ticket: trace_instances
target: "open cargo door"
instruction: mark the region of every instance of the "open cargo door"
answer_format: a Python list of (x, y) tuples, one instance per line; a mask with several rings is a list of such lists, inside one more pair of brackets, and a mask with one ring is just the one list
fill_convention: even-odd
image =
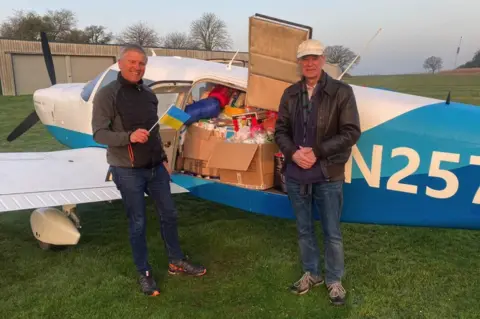
[(250, 106), (277, 111), (283, 91), (289, 86), (300, 79), (300, 77), (297, 72), (297, 60), (296, 56), (297, 48), (301, 42), (311, 38), (312, 34), (312, 28), (294, 23), (258, 14), (249, 18), (249, 70), (246, 100), (246, 104)]
[[(300, 80), (300, 76), (297, 71), (297, 59), (296, 57), (297, 49), (301, 42), (312, 38), (312, 28), (307, 26), (262, 15), (258, 14), (249, 18), (249, 70), (246, 101), (246, 105), (271, 110), (278, 111), (280, 100), (285, 89), (296, 81)], [(341, 74), (341, 69), (335, 65), (331, 65), (326, 63), (323, 70), (335, 79)]]

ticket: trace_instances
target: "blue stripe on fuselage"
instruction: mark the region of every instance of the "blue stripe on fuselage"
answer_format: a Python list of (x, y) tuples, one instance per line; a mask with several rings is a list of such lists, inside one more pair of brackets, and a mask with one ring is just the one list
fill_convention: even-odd
[[(380, 187), (369, 187), (355, 162), (353, 166), (353, 178), (351, 184), (345, 184), (344, 211), (342, 217), (343, 222), (403, 225), (408, 226), (427, 226), (480, 229), (480, 205), (471, 204), (480, 183), (480, 166), (467, 165), (471, 155), (480, 155), (480, 147), (478, 143), (480, 110), (467, 105), (452, 103), (451, 105), (439, 104), (427, 106), (405, 114), (363, 133), (358, 146), (368, 167), (371, 165), (371, 152), (374, 144), (383, 146)], [(174, 174), (172, 178), (174, 183), (186, 188), (195, 196), (251, 212), (283, 218), (294, 218), (287, 195), (242, 188), (180, 174)], [(442, 163), (441, 168), (458, 168), (451, 170), (457, 177), (460, 185), (457, 193), (449, 199), (435, 199), (425, 195), (425, 186), (441, 189), (446, 185), (442, 180), (428, 176), (432, 151), (452, 152), (460, 154), (460, 165)], [(386, 184), (391, 175), (404, 167), (407, 161), (405, 157), (391, 158), (391, 151), (396, 147), (410, 147), (420, 155), (420, 166), (416, 172), (401, 182), (418, 186), (417, 195), (386, 189)], [(71, 148), (96, 147), (106, 147), (96, 143), (90, 135), (50, 126), (48, 129), (53, 136), (63, 144)]]
[(92, 135), (71, 130), (59, 127), (58, 126), (46, 125), (47, 130), (51, 133), (54, 138), (62, 144), (68, 147), (73, 149), (89, 147), (99, 147), (106, 148), (106, 146), (99, 144), (95, 142)]
[[(341, 220), (345, 222), (390, 225), (476, 229), (480, 229), (480, 205), (473, 205), (472, 201), (475, 193), (479, 186), (479, 179), (468, 179), (468, 176), (480, 174), (480, 166), (468, 166), (452, 171), (465, 183), (461, 185), (459, 194), (449, 199), (441, 200), (428, 197), (423, 194), (414, 195), (396, 191), (390, 191), (383, 188), (370, 188), (365, 181), (360, 179), (353, 180), (351, 184), (345, 184), (344, 193), (344, 208)], [(189, 190), (192, 195), (207, 200), (241, 209), (250, 212), (279, 218), (294, 219), (294, 215), (287, 195), (283, 194), (247, 189), (224, 184), (220, 182), (198, 178), (189, 175), (173, 174), (172, 178), (173, 182)], [(431, 179), (426, 175), (422, 174), (413, 176), (408, 182), (418, 185), (427, 184)], [(315, 217), (318, 221), (318, 211), (314, 209)], [(382, 178), (381, 184), (385, 186), (386, 178)]]
[[(363, 132), (357, 144), (359, 150), (368, 167), (371, 168), (373, 145), (379, 145), (383, 147), (381, 170), (381, 177), (388, 177), (405, 167), (408, 161), (405, 156), (392, 157), (392, 150), (399, 147), (406, 147), (415, 151), (420, 156), (420, 165), (414, 174), (428, 174), (433, 151), (453, 153), (460, 155), (460, 164), (443, 162), (440, 168), (451, 170), (469, 165), (471, 155), (480, 155), (480, 107), (458, 103), (452, 103), (448, 105), (444, 103), (439, 103), (425, 106), (403, 114), (367, 131)], [(364, 178), (354, 160), (352, 179)]]

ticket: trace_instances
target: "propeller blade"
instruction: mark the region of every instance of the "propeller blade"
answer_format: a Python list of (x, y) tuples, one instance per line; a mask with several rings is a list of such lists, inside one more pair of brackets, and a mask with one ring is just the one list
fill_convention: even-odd
[(50, 78), (51, 84), (54, 85), (56, 84), (56, 78), (52, 55), (50, 49), (48, 40), (45, 32), (41, 32), (40, 34), (41, 38), (42, 51), (44, 56), (45, 61), (47, 70)]
[(24, 133), (39, 121), (39, 117), (35, 111), (34, 111), (26, 117), (7, 137), (7, 141), (11, 142), (20, 136)]
[[(46, 33), (42, 31), (40, 32), (42, 52), (43, 54), (47, 70), (52, 85), (56, 85), (56, 78), (52, 55)], [(7, 136), (7, 141), (11, 142), (20, 136), (28, 130), (39, 121), (39, 117), (35, 111), (33, 111)]]

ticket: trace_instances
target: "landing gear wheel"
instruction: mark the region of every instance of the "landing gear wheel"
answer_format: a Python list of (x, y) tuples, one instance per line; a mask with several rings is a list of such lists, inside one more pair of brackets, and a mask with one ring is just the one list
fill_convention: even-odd
[(53, 245), (48, 243), (45, 243), (39, 240), (38, 241), (39, 247), (43, 250), (51, 250), (53, 247)]
[(60, 251), (66, 250), (68, 247), (67, 245), (56, 245), (48, 243), (43, 242), (39, 240), (37, 240), (40, 248), (45, 251), (59, 252)]
[[(32, 232), (38, 243), (39, 247), (43, 250), (58, 251), (78, 243), (80, 236), (80, 234), (78, 230), (79, 222), (71, 207), (68, 213), (72, 218), (71, 219), (63, 212), (55, 208), (46, 207), (48, 208), (40, 208), (33, 211), (30, 218), (30, 221)], [(73, 218), (76, 222), (72, 221)]]

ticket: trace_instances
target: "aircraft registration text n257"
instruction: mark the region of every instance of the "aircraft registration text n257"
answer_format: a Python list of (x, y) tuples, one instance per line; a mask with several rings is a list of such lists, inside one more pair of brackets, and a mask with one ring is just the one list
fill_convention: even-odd
[[(419, 186), (404, 180), (412, 176), (425, 174), (433, 184), (434, 178), (443, 181), (443, 188), (435, 188), (431, 185), (425, 185), (425, 194), (430, 197), (438, 199), (447, 199), (455, 196), (460, 188), (460, 178), (450, 169), (441, 168), (442, 166), (456, 164), (460, 167), (461, 155), (456, 153), (436, 151), (432, 151), (429, 158), (421, 158), (417, 151), (408, 147), (396, 147), (391, 150), (390, 157), (392, 161), (398, 157), (403, 157), (407, 159), (407, 163), (402, 165), (396, 164), (397, 168), (390, 173), (385, 173), (386, 184), (385, 186), (387, 190), (414, 194), (418, 194), (419, 190)], [(362, 176), (370, 187), (376, 188), (380, 188), (382, 176), (382, 168), (385, 166), (384, 149), (383, 145), (373, 145), (370, 167), (366, 163), (365, 158), (360, 151), (357, 145), (352, 147), (352, 153), (349, 160), (346, 165), (345, 174), (346, 183), (352, 183), (352, 177), (353, 161), (354, 159)], [(474, 155), (470, 155), (468, 164), (471, 166), (480, 166), (480, 156)], [(473, 193), (472, 200), (472, 204), (480, 204), (480, 179), (479, 186)], [(428, 160), (428, 171), (424, 172), (418, 172), (422, 162)]]

